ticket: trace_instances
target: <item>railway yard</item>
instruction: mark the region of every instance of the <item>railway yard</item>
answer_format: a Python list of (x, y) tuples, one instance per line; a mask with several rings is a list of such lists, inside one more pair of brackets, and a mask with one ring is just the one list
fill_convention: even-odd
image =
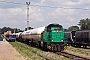
[[(20, 54), (27, 60), (90, 60), (90, 49), (77, 48), (69, 46), (68, 47), (67, 49), (62, 52), (57, 52), (45, 51), (40, 48), (37, 48), (28, 44), (29, 45), (19, 42), (15, 41), (17, 42), (9, 42), (9, 43), (7, 42), (3, 42), (2, 41), (3, 45), (8, 45), (10, 43)], [(8, 51), (6, 52), (5, 50), (5, 53), (3, 52), (2, 56), (8, 53)], [(9, 48), (3, 47), (7, 50)], [(6, 56), (4, 57), (11, 58), (7, 56)], [(13, 54), (10, 54), (11, 57)], [(15, 60), (19, 60), (19, 58), (17, 59)], [(11, 48), (10, 48), (11, 50), (13, 49)], [(5, 58), (1, 59), (3, 60)], [(21, 59), (21, 56), (19, 56), (20, 57)], [(14, 57), (15, 59), (15, 56)]]
[[(2, 46), (1, 44), (1, 48), (0, 50), (3, 51), (2, 55), (0, 56), (2, 60), (6, 60), (6, 59), (3, 58), (4, 57), (5, 57), (9, 60), (8, 58), (11, 58), (16, 60), (20, 60), (19, 54), (18, 56), (17, 54), (13, 55), (13, 46), (14, 47), (14, 51), (15, 50), (20, 53), (20, 55), (21, 55), (24, 57), (21, 60), (24, 59), (27, 60), (90, 60), (90, 42), (89, 38), (90, 38), (89, 36), (90, 30), (80, 31), (64, 32), (64, 30), (62, 26), (63, 25), (55, 24), (50, 24), (45, 27), (41, 27), (25, 31), (16, 33), (17, 34), (12, 34), (0, 35), (1, 37), (0, 39), (4, 41), (1, 42)], [(8, 54), (11, 56), (8, 57), (7, 53)], [(8, 46), (9, 44), (9, 47), (6, 47), (4, 46)], [(17, 55), (18, 57), (19, 58), (17, 59), (14, 58), (17, 58)], [(8, 43), (4, 43), (6, 42), (8, 41)], [(11, 47), (9, 50), (10, 45)], [(12, 57), (13, 56), (13, 58)]]

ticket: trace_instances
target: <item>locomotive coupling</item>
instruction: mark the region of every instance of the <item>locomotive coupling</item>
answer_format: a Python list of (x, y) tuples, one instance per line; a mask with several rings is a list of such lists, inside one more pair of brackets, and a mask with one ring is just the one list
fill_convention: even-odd
[(51, 49), (51, 46), (48, 46), (48, 49)]
[(48, 46), (48, 49), (53, 51), (54, 50), (54, 46)]
[(66, 50), (68, 46), (64, 46), (64, 50)]

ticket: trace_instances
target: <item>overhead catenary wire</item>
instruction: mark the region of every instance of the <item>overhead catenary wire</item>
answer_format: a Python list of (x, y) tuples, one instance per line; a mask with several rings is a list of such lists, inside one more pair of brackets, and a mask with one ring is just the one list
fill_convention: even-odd
[(58, 8), (69, 9), (79, 9), (86, 10), (90, 10), (90, 9), (82, 8), (75, 8), (63, 7), (58, 6), (60, 7), (49, 6), (45, 6), (35, 5), (31, 5), (29, 6), (33, 6), (44, 7), (54, 8)]
[(14, 4), (26, 5), (27, 4), (18, 3), (7, 1), (0, 1), (1, 2), (9, 3)]
[[(59, 7), (53, 6), (46, 6), (36, 5), (32, 5), (31, 3), (30, 7), (31, 6), (44, 7), (52, 8), (56, 8), (69, 9), (75, 9), (86, 10), (90, 10), (90, 9), (86, 8), (73, 8), (67, 7), (63, 7), (57, 6)], [(0, 1), (1, 2), (10, 3), (15, 4), (26, 5), (26, 4), (19, 3), (7, 1)]]

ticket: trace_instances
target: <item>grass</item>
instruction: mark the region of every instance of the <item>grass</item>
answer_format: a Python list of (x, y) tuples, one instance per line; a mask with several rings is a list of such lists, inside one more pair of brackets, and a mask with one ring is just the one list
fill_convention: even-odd
[(66, 49), (68, 50), (72, 50), (71, 51), (83, 54), (90, 56), (90, 51), (82, 49), (83, 48), (75, 48), (70, 46)]
[(11, 45), (16, 48), (17, 51), (28, 60), (71, 60), (71, 59), (63, 57), (57, 54), (51, 52), (47, 52), (40, 50), (40, 49), (29, 46), (23, 43), (17, 42), (10, 42)]
[[(36, 55), (38, 54), (36, 54), (32, 52), (36, 50), (36, 49), (28, 46), (28, 45), (18, 42), (10, 42), (11, 45), (16, 48), (16, 50), (28, 60), (38, 60), (36, 59), (41, 60), (45, 60), (45, 58), (41, 58), (43, 57)], [(38, 49), (38, 51), (39, 51), (39, 50)]]

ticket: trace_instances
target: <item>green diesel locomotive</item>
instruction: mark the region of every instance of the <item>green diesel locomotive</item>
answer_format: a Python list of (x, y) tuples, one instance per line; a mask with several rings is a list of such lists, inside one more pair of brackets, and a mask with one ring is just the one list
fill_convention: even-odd
[(52, 51), (62, 51), (66, 48), (67, 42), (67, 40), (64, 34), (64, 30), (62, 26), (63, 25), (55, 24), (49, 24), (49, 25), (45, 27), (44, 31), (43, 31), (41, 36), (41, 40), (43, 43), (43, 47), (46, 48), (50, 49)]

